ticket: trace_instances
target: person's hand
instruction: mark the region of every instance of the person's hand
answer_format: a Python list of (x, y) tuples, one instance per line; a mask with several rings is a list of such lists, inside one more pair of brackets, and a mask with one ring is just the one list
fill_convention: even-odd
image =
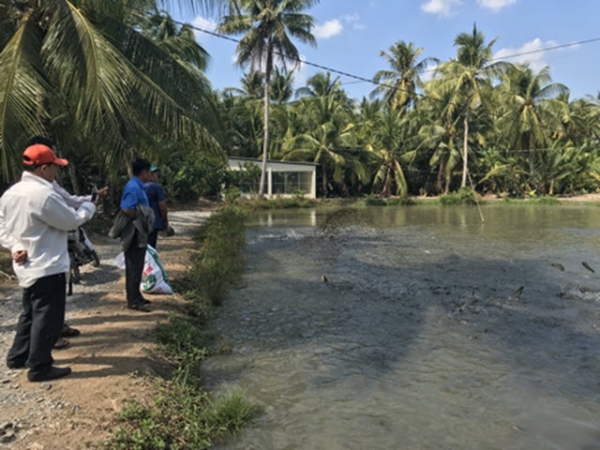
[(20, 265), (24, 265), (27, 260), (28, 255), (26, 250), (22, 250), (20, 251), (14, 252), (12, 255), (13, 259), (17, 265), (22, 266)]
[(106, 186), (99, 190), (98, 191), (97, 193), (98, 199), (102, 199), (106, 196), (108, 191), (108, 187)]

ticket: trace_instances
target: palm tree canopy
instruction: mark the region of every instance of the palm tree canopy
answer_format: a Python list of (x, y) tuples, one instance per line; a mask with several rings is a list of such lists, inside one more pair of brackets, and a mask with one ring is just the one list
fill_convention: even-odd
[(263, 68), (265, 76), (264, 93), (264, 128), (262, 170), (259, 188), (259, 195), (263, 196), (266, 177), (266, 169), (269, 147), (269, 110), (271, 74), (275, 61), (281, 61), (285, 69), (287, 61), (299, 62), (299, 54), (290, 37), (294, 37), (305, 43), (316, 45), (315, 37), (310, 33), (314, 23), (313, 17), (300, 12), (318, 2), (315, 0), (231, 0), (232, 4), (235, 8), (235, 13), (226, 15), (219, 27), (219, 31), (228, 34), (244, 34), (237, 47), (237, 63), (241, 66), (249, 65), (251, 73)]
[(380, 85), (373, 91), (372, 96), (383, 96), (386, 102), (394, 108), (401, 108), (417, 102), (417, 88), (421, 88), (422, 84), (420, 77), (429, 64), (440, 62), (435, 58), (426, 58), (420, 61), (418, 59), (423, 50), (422, 48), (416, 48), (412, 42), (407, 43), (403, 41), (399, 41), (389, 48), (389, 53), (381, 50), (380, 55), (386, 59), (391, 70), (381, 70), (376, 73), (373, 79), (374, 82)]
[(226, 34), (244, 34), (237, 47), (237, 63), (242, 66), (250, 65), (250, 71), (256, 70), (265, 64), (269, 55), (282, 63), (285, 68), (287, 61), (295, 64), (299, 62), (299, 54), (290, 37), (295, 38), (302, 42), (315, 46), (316, 41), (310, 30), (315, 25), (312, 16), (299, 12), (318, 3), (318, 0), (233, 0), (239, 13), (225, 15), (219, 27), (219, 31)]
[[(25, 141), (33, 134), (50, 135), (61, 144), (61, 149), (69, 155), (77, 151), (78, 143), (92, 144), (100, 165), (117, 170), (126, 154), (140, 137), (149, 138), (160, 129), (173, 136), (194, 135), (204, 148), (217, 148), (211, 134), (193, 118), (199, 110), (211, 108), (212, 98), (206, 81), (184, 70), (179, 61), (142, 33), (137, 25), (140, 11), (154, 3), (142, 0), (130, 2), (123, 0), (40, 0), (35, 2), (13, 2), (1, 12), (0, 22), (9, 21), (9, 33), (2, 29), (0, 55), (0, 161), (3, 177), (10, 177), (11, 168), (20, 168), (20, 152)], [(199, 5), (204, 2), (190, 0), (184, 4)]]

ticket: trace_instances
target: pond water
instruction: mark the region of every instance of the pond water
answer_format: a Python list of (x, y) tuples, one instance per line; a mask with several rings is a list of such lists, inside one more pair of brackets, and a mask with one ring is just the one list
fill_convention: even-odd
[(252, 218), (247, 232), (248, 272), (220, 309), (212, 325), (233, 352), (208, 359), (202, 368), (206, 383), (218, 390), (240, 388), (263, 410), (254, 422), (222, 448), (250, 450), (340, 449), (528, 449), (600, 450), (600, 207), (571, 205), (551, 206), (491, 205), (483, 207), (484, 224), (476, 208), (427, 206), (371, 208), (322, 213), (313, 210), (262, 212)]

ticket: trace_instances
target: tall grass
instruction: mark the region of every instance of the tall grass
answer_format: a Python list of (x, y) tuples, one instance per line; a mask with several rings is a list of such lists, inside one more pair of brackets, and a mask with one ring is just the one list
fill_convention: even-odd
[(201, 247), (193, 254), (191, 267), (183, 279), (183, 283), (186, 288), (187, 295), (201, 310), (206, 299), (214, 305), (221, 304), (229, 286), (238, 280), (244, 269), (245, 261), (245, 231), (244, 222), (246, 215), (242, 209), (235, 207), (229, 207), (214, 215), (196, 232), (195, 238)]
[(237, 433), (255, 413), (255, 407), (238, 391), (227, 392), (213, 399), (203, 390), (194, 383), (189, 382), (183, 372), (179, 372), (172, 381), (158, 380), (156, 384), (158, 394), (148, 407), (136, 402), (132, 402), (118, 414), (117, 419), (123, 423), (115, 432), (113, 438), (105, 447), (115, 450), (206, 449), (213, 447), (214, 439)]

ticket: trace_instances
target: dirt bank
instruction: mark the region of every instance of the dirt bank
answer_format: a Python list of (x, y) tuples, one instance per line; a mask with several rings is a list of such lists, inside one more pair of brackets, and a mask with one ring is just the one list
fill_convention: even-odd
[[(20, 311), (20, 289), (13, 283), (4, 283), (0, 288), (2, 299), (0, 303), (0, 448), (58, 450), (93, 448), (109, 435), (115, 412), (119, 411), (130, 398), (149, 398), (153, 395), (150, 384), (142, 377), (136, 375), (166, 373), (168, 367), (153, 360), (150, 355), (152, 348), (151, 330), (183, 301), (179, 296), (150, 296), (152, 313), (146, 314), (125, 309), (124, 286), (124, 274), (113, 265), (113, 259), (119, 253), (118, 242), (104, 236), (91, 236), (101, 259), (100, 268), (84, 267), (82, 284), (74, 287), (74, 295), (67, 298), (67, 323), (81, 330), (81, 336), (70, 339), (71, 347), (53, 353), (57, 366), (71, 366), (74, 372), (66, 378), (46, 383), (29, 383), (23, 370), (6, 369), (5, 358), (12, 341), (17, 317)], [(176, 211), (170, 213), (170, 221), (177, 232), (175, 236), (159, 240), (157, 249), (171, 279), (178, 276), (186, 269), (191, 245), (190, 233), (211, 214), (207, 211)]]

